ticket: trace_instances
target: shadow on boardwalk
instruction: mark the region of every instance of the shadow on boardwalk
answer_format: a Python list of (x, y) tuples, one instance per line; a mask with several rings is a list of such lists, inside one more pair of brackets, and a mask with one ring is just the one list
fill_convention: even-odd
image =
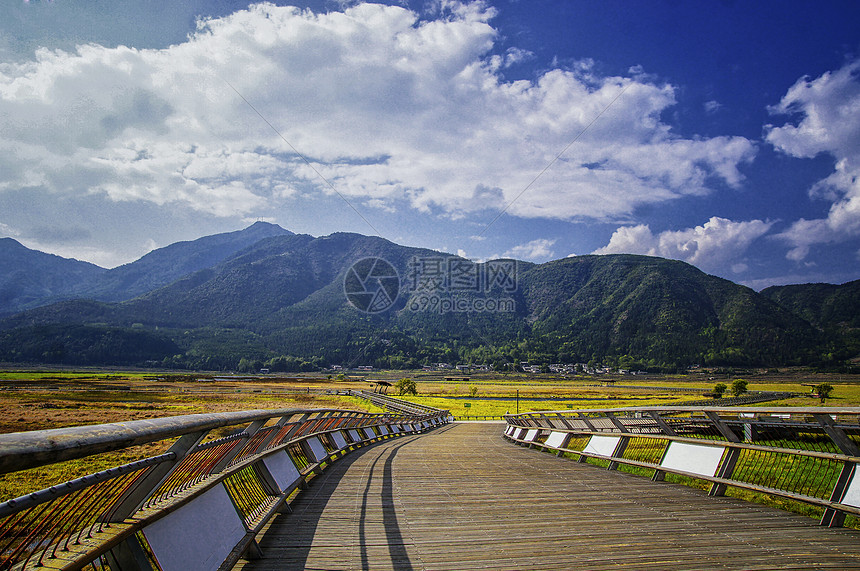
[(701, 491), (580, 464), (509, 444), (502, 437), (500, 424), (453, 424), (422, 435), (391, 439), (351, 453), (328, 468), (293, 504), (294, 513), (275, 518), (259, 540), (265, 559), (240, 564), (237, 568), (270, 570), (309, 569), (610, 569), (765, 569), (798, 568), (860, 569), (860, 532), (819, 527), (814, 520), (730, 498), (711, 498)]

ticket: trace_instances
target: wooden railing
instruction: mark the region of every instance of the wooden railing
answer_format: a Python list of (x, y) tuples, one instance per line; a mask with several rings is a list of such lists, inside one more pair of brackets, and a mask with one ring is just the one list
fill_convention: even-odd
[(506, 438), (521, 444), (571, 455), (583, 463), (591, 459), (603, 460), (611, 470), (624, 465), (650, 470), (654, 480), (662, 480), (667, 472), (711, 482), (710, 495), (722, 495), (731, 486), (814, 505), (825, 508), (820, 524), (835, 527), (843, 525), (846, 514), (860, 515), (860, 476), (855, 478), (860, 457), (860, 408), (786, 408), (646, 407), (635, 409), (593, 409), (574, 411), (542, 412), (507, 416)]
[(385, 438), (424, 431), (447, 422), (447, 412), (383, 415), (331, 409), (279, 409), (216, 414), (204, 414), (91, 426), (0, 435), (0, 475), (155, 442), (168, 441), (169, 448), (162, 453), (44, 489), (0, 504), (0, 570), (50, 569), (173, 570), (182, 571), (228, 569), (244, 554), (256, 552), (255, 535), (277, 511), (288, 508), (287, 498), (327, 465), (354, 449)]
[(441, 414), (449, 417), (449, 411), (411, 402), (375, 392), (374, 391), (350, 391), (351, 395), (367, 400), (376, 406), (383, 408), (392, 412), (403, 414), (413, 414), (424, 415), (429, 414), (436, 415)]

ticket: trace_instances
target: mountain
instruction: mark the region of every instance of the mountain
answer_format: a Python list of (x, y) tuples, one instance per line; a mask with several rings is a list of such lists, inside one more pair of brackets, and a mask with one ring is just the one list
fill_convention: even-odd
[(534, 267), (524, 275), (524, 292), (534, 338), (544, 339), (547, 350), (557, 346), (559, 351), (587, 357), (589, 349), (596, 355), (628, 355), (638, 360), (659, 361), (675, 359), (681, 362), (734, 364), (795, 362), (812, 347), (815, 334), (807, 323), (750, 289), (721, 278), (711, 276), (684, 262), (637, 255), (613, 255), (609, 256), (582, 256), (560, 260)]
[(0, 315), (9, 314), (39, 305), (42, 300), (49, 299), (74, 289), (104, 274), (106, 270), (90, 263), (61, 257), (29, 249), (12, 238), (0, 238)]
[[(330, 363), (365, 364), (398, 368), (439, 361), (505, 364), (527, 360), (539, 363), (604, 361), (637, 368), (677, 367), (691, 364), (766, 365), (801, 363), (813, 360), (822, 343), (821, 331), (773, 300), (750, 289), (704, 273), (683, 262), (633, 255), (581, 256), (540, 264), (503, 260), (476, 264), (449, 254), (398, 245), (381, 238), (343, 232), (318, 238), (265, 228), (274, 233), (199, 269), (132, 299), (113, 304), (95, 300), (72, 300), (23, 312), (0, 321), (0, 360), (51, 360), (86, 362), (120, 358), (131, 334), (147, 347), (146, 360), (167, 366), (235, 369), (241, 363), (271, 362), (275, 368), (313, 367)], [(70, 329), (102, 348), (98, 351), (70, 345)], [(186, 260), (184, 268), (194, 267), (191, 256), (168, 256), (162, 251), (160, 260)], [(162, 268), (153, 256), (151, 271), (165, 277), (173, 268)], [(355, 308), (360, 304), (385, 310), (370, 313)], [(378, 289), (363, 290), (366, 284), (382, 284)]]
[(10, 238), (0, 239), (0, 316), (69, 299), (91, 299), (101, 301), (121, 301), (130, 299), (164, 286), (197, 271), (214, 266), (244, 249), (266, 238), (293, 235), (290, 231), (273, 224), (258, 222), (246, 229), (204, 237), (196, 240), (179, 242), (154, 250), (134, 262), (107, 270), (91, 264), (30, 250)]
[(291, 231), (286, 230), (275, 224), (257, 222), (246, 229), (203, 237), (196, 240), (179, 242), (152, 251), (135, 261), (107, 271), (97, 279), (73, 290), (65, 295), (104, 301), (120, 301), (129, 299), (169, 284), (189, 274), (215, 265), (263, 239), (274, 236), (293, 235)]
[(826, 284), (821, 283), (770, 287), (760, 292), (764, 296), (802, 318), (824, 333), (828, 342), (824, 357), (828, 360), (841, 360), (856, 357), (860, 352), (860, 279), (840, 285)]

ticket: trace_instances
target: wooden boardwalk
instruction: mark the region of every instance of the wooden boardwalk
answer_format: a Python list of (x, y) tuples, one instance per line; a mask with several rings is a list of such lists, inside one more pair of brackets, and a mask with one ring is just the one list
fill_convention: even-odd
[(860, 569), (860, 531), (820, 528), (815, 520), (730, 498), (711, 498), (701, 491), (585, 465), (514, 445), (502, 439), (502, 424), (471, 423), (447, 425), (428, 434), (395, 438), (351, 453), (317, 476), (293, 504), (294, 513), (274, 518), (259, 541), (265, 558), (239, 564), (235, 569), (254, 570), (323, 569), (351, 570), (562, 569)]

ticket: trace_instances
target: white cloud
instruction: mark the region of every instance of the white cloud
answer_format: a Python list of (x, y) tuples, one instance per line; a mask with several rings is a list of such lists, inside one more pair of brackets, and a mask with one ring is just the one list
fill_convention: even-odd
[(803, 78), (790, 88), (779, 104), (770, 109), (772, 113), (799, 116), (798, 122), (777, 127), (772, 125), (767, 126), (767, 140), (778, 149), (794, 157), (811, 158), (821, 153), (828, 153), (836, 159), (835, 169), (832, 174), (814, 185), (810, 190), (811, 197), (827, 200), (832, 203), (827, 218), (809, 220), (801, 219), (793, 223), (790, 228), (778, 235), (792, 247), (787, 256), (790, 260), (801, 261), (808, 255), (810, 247), (816, 244), (840, 242), (860, 235), (860, 59), (834, 72), (828, 72), (815, 79)]
[(707, 272), (725, 274), (728, 267), (735, 273), (741, 273), (748, 268), (741, 259), (753, 241), (767, 233), (773, 223), (756, 220), (741, 222), (736, 222), (723, 218), (713, 217), (702, 226), (676, 231), (665, 231), (658, 234), (653, 233), (648, 225), (621, 227), (614, 232), (608, 244), (593, 253), (598, 254), (616, 254), (625, 253), (657, 256), (685, 261), (694, 265)]
[[(736, 186), (744, 180), (737, 166), (754, 158), (755, 146), (742, 137), (680, 138), (659, 117), (675, 103), (675, 89), (641, 74), (631, 78), (598, 76), (587, 60), (569, 70), (552, 69), (533, 81), (505, 81), (500, 70), (533, 56), (515, 47), (496, 58), (490, 55), (498, 34), (488, 23), (495, 12), (482, 3), (447, 1), (435, 4), (436, 19), (426, 19), (402, 7), (362, 4), (323, 14), (262, 3), (222, 18), (203, 20), (188, 41), (162, 49), (107, 48), (96, 45), (79, 46), (75, 52), (40, 50), (33, 61), (0, 64), (0, 191), (38, 186), (59, 194), (102, 194), (115, 201), (136, 201), (182, 207), (217, 216), (253, 217), (299, 195), (331, 191), (316, 170), (342, 194), (376, 208), (391, 208), (396, 200), (422, 211), (441, 211), (455, 218), (483, 210), (501, 210), (529, 187), (506, 211), (518, 217), (614, 219), (630, 214), (637, 206), (708, 193), (711, 177)], [(569, 144), (565, 154), (535, 182), (535, 177)], [(295, 154), (297, 150), (310, 160), (311, 167)]]
[(723, 104), (720, 103), (714, 100), (710, 100), (704, 104), (704, 108), (707, 114), (714, 114), (723, 108)]
[(4, 236), (7, 237), (17, 237), (21, 233), (11, 226), (4, 223), (0, 222), (0, 237)]
[(519, 245), (512, 248), (500, 256), (502, 258), (508, 258), (545, 261), (554, 257), (552, 246), (556, 243), (556, 239), (536, 239), (524, 244)]

